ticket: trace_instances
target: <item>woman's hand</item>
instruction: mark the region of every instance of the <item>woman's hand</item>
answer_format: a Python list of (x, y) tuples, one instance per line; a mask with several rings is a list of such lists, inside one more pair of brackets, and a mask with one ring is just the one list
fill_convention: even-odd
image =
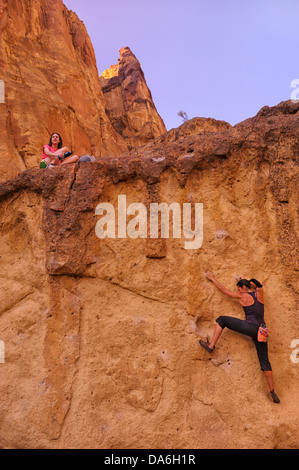
[(213, 283), (221, 292), (234, 299), (240, 300), (241, 296), (242, 295), (238, 292), (232, 291), (228, 289), (219, 282), (215, 277), (212, 272), (208, 271), (205, 274), (207, 278), (208, 279), (213, 282)]
[(205, 274), (208, 279), (212, 281), (215, 279), (215, 278), (212, 272), (208, 271), (205, 273)]
[(64, 147), (58, 150), (60, 151), (59, 156), (63, 157), (65, 153), (69, 151), (68, 147)]
[(236, 274), (238, 275), (234, 275), (233, 278), (236, 282), (241, 281), (239, 280), (244, 279), (246, 278), (242, 275)]

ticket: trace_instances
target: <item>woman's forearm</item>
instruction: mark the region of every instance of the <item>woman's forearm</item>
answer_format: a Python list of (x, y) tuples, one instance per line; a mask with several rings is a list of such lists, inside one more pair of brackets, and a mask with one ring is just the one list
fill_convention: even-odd
[(214, 277), (213, 273), (207, 271), (206, 276), (211, 282), (213, 282), (216, 287), (223, 293), (234, 299), (240, 299), (240, 294), (235, 292), (228, 289), (224, 286)]
[(224, 292), (227, 289), (214, 277), (211, 279), (214, 284), (220, 291)]
[(58, 156), (62, 153), (61, 150), (62, 149), (60, 149), (55, 152), (50, 152), (50, 151), (46, 149), (45, 152), (46, 156), (50, 158), (53, 158), (54, 157), (58, 159)]
[(68, 151), (68, 149), (67, 147), (63, 147), (63, 148), (58, 149), (54, 152), (51, 152), (49, 149), (45, 148), (44, 153), (49, 157), (54, 157), (58, 158), (58, 156), (60, 156), (64, 154), (64, 153)]
[(217, 280), (213, 274), (214, 273), (208, 272), (207, 271), (206, 276), (209, 280), (213, 282), (216, 287), (223, 292), (225, 289), (225, 287)]

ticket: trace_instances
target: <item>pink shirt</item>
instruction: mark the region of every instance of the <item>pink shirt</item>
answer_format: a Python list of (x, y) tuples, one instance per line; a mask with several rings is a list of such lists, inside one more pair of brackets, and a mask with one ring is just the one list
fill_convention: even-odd
[(51, 152), (54, 153), (57, 151), (54, 148), (48, 145), (44, 145), (43, 150), (42, 156), (42, 160), (46, 158), (47, 158), (47, 156), (44, 151), (45, 147), (46, 148)]

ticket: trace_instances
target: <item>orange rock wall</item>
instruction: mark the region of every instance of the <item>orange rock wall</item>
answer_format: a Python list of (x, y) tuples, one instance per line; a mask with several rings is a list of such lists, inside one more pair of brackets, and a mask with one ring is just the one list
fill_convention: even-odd
[[(53, 131), (61, 133), (65, 144), (79, 154), (88, 153), (103, 155), (110, 152), (121, 153), (126, 147), (114, 131), (105, 113), (93, 48), (84, 26), (74, 13), (67, 10), (61, 0), (28, 2), (27, 0), (1, 0), (2, 13), (1, 18), (1, 79), (5, 82), (6, 101), (2, 108), (1, 146), (3, 150), (1, 161), (1, 181), (16, 175), (16, 169), (23, 169), (37, 166), (40, 160), (42, 146), (49, 141), (49, 136)], [(6, 161), (8, 148), (10, 157)]]
[[(1, 255), (1, 288), (0, 337), (5, 343), (5, 363), (1, 364), (0, 447), (8, 448), (298, 448), (298, 364), (291, 360), (291, 342), (298, 337), (298, 166), (297, 162), (299, 105), (287, 102), (273, 108), (263, 108), (257, 116), (234, 127), (211, 119), (194, 119), (143, 147), (118, 157), (104, 158), (71, 171), (64, 167), (46, 171), (31, 169), (0, 185)], [(203, 246), (196, 250), (185, 250), (184, 239), (98, 239), (94, 233), (98, 219), (95, 210), (99, 202), (110, 202), (116, 208), (118, 195), (126, 195), (127, 203), (142, 202), (147, 208), (150, 202), (204, 203)], [(259, 366), (254, 346), (249, 339), (230, 331), (224, 332), (212, 357), (199, 347), (197, 339), (211, 336), (217, 315), (222, 314), (244, 317), (239, 303), (222, 295), (203, 275), (209, 268), (227, 288), (235, 289), (235, 274), (258, 278), (264, 285), (266, 319), (270, 332), (269, 353), (274, 373), (276, 390), (281, 400), (278, 406), (267, 399), (267, 385)]]
[[(63, 143), (79, 155), (86, 153), (96, 156), (119, 155), (128, 148), (128, 142), (114, 129), (106, 112), (106, 104), (100, 83), (93, 47), (84, 25), (72, 11), (67, 10), (61, 0), (40, 0), (32, 2), (28, 0), (0, 0), (0, 78), (5, 84), (5, 103), (0, 103), (0, 182), (12, 178), (27, 168), (37, 167), (40, 161), (43, 145), (49, 142), (49, 135), (53, 132), (58, 132), (62, 135)], [(136, 140), (134, 135), (134, 145), (140, 145), (166, 131), (162, 124), (152, 132), (154, 123), (146, 124), (145, 119), (152, 121), (151, 114), (158, 115), (151, 100), (147, 115), (142, 111), (142, 126), (150, 129), (143, 140), (141, 136)], [(138, 90), (135, 98), (143, 99), (143, 94), (149, 97), (150, 93), (143, 78), (141, 84), (137, 81)], [(136, 126), (139, 119), (139, 111), (136, 111), (134, 121)], [(123, 106), (120, 95), (118, 106)]]

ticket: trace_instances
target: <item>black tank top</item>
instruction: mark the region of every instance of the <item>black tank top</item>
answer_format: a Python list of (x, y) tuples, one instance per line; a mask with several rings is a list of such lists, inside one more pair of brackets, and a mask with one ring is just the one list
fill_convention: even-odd
[(250, 295), (251, 295), (254, 301), (254, 304), (246, 307), (243, 306), (243, 307), (245, 314), (246, 321), (251, 322), (249, 323), (259, 324), (257, 325), (265, 324), (264, 319), (264, 304), (263, 304), (257, 300), (255, 292), (246, 292)]

